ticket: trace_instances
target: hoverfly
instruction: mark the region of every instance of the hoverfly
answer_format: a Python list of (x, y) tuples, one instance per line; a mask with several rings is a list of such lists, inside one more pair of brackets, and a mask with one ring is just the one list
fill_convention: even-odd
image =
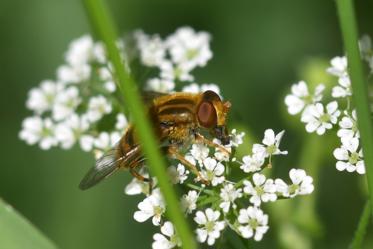
[[(202, 182), (209, 183), (201, 177), (198, 169), (181, 154), (182, 149), (189, 146), (194, 142), (203, 143), (209, 146), (217, 148), (224, 152), (229, 153), (222, 145), (229, 145), (230, 139), (226, 126), (226, 120), (231, 104), (227, 101), (222, 101), (218, 94), (210, 90), (198, 94), (179, 92), (167, 94), (152, 92), (148, 92), (144, 99), (148, 107), (147, 111), (157, 138), (162, 149), (168, 156), (179, 161), (189, 168), (199, 177)], [(140, 142), (136, 136), (135, 127), (130, 125), (125, 131), (123, 136), (118, 143), (116, 147), (105, 153), (87, 173), (79, 185), (80, 189), (85, 190), (95, 185), (119, 169), (128, 169), (133, 176), (139, 180), (149, 182), (151, 178), (147, 178), (141, 175), (137, 170), (144, 164), (145, 159), (142, 153)], [(213, 142), (202, 135), (202, 133), (208, 133), (221, 141), (222, 146)]]

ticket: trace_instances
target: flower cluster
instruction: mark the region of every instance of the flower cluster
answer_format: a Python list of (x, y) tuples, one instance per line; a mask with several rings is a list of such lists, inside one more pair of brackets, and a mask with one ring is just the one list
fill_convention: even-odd
[[(18, 135), (30, 145), (39, 144), (40, 148), (46, 150), (56, 146), (69, 150), (75, 143), (79, 143), (82, 150), (95, 152), (99, 156), (105, 151), (115, 145), (127, 125), (127, 121), (124, 115), (120, 114), (117, 100), (112, 96), (116, 89), (111, 69), (111, 65), (106, 58), (105, 51), (102, 43), (94, 42), (90, 36), (86, 35), (73, 41), (65, 55), (65, 64), (58, 66), (56, 80), (43, 80), (39, 86), (31, 89), (26, 104), (27, 108), (33, 112), (32, 116), (25, 119), (22, 124), (22, 129)], [(100, 130), (98, 127), (110, 120), (111, 124), (108, 130)]]
[[(308, 90), (308, 85), (303, 81), (298, 82), (291, 87), (291, 93), (285, 97), (285, 103), (287, 106), (289, 114), (294, 115), (301, 113), (301, 122), (305, 123), (305, 128), (307, 132), (311, 133), (315, 132), (319, 135), (323, 135), (326, 131), (331, 129), (335, 126), (339, 127), (337, 134), (341, 142), (341, 146), (333, 151), (334, 157), (338, 160), (336, 164), (337, 170), (341, 171), (356, 172), (360, 174), (365, 174), (365, 168), (363, 156), (360, 144), (360, 138), (357, 123), (356, 111), (351, 105), (351, 99), (352, 93), (350, 77), (347, 70), (348, 65), (346, 56), (336, 56), (330, 62), (330, 67), (326, 69), (327, 73), (337, 78), (337, 84), (332, 88), (331, 93), (332, 101), (326, 104), (322, 102), (323, 98), (324, 84), (319, 84), (312, 93)], [(359, 43), (361, 55), (372, 73), (373, 71), (373, 51), (370, 37), (364, 35)]]
[[(287, 151), (280, 150), (280, 145), (284, 132), (275, 133), (272, 129), (265, 130), (262, 142), (253, 145), (250, 153), (239, 159), (234, 156), (237, 147), (242, 145), (245, 134), (232, 129), (230, 136), (230, 144), (223, 146), (217, 138), (212, 141), (216, 146), (212, 147), (202, 143), (191, 144), (186, 153), (184, 163), (171, 159), (168, 171), (171, 181), (184, 192), (179, 202), (186, 216), (194, 221), (197, 240), (210, 246), (216, 244), (224, 229), (229, 228), (244, 238), (260, 241), (269, 228), (268, 217), (261, 208), (264, 203), (311, 193), (314, 187), (310, 176), (302, 169), (291, 169), (289, 173), (290, 182), (265, 176), (263, 169), (272, 167), (273, 156), (287, 155)], [(78, 142), (82, 150), (94, 152), (96, 159), (116, 144), (128, 125), (126, 117), (122, 112), (121, 100), (115, 84), (116, 79), (112, 72), (112, 65), (106, 57), (104, 46), (87, 35), (72, 42), (65, 56), (65, 64), (58, 68), (56, 79), (43, 81), (38, 87), (31, 89), (26, 105), (32, 112), (32, 116), (24, 119), (19, 136), (30, 145), (37, 144), (45, 150), (55, 147), (69, 149)], [(141, 31), (134, 32), (134, 39), (117, 42), (131, 72), (136, 78), (132, 65), (150, 68), (151, 76), (143, 82), (137, 79), (148, 90), (169, 93), (176, 91), (182, 91), (195, 93), (210, 90), (220, 94), (218, 86), (214, 84), (199, 84), (194, 82), (194, 76), (190, 73), (197, 67), (203, 67), (212, 56), (210, 48), (210, 35), (205, 32), (197, 32), (188, 27), (183, 27), (163, 40), (159, 35), (148, 35)], [(165, 219), (166, 206), (161, 192), (157, 185), (157, 179), (153, 178), (152, 187), (147, 183), (134, 178), (125, 188), (125, 193), (129, 195), (144, 194), (144, 198), (138, 205), (138, 209), (133, 216), (136, 221), (141, 222), (151, 220), (153, 225), (160, 227), (160, 232), (155, 234), (152, 247), (159, 249), (181, 247), (181, 242), (171, 222)], [(294, 90), (302, 92), (297, 103), (308, 96), (304, 92), (305, 84), (299, 86)], [(315, 103), (321, 99), (319, 89), (307, 105)], [(141, 167), (141, 174), (145, 177), (150, 177), (145, 167)], [(133, 61), (129, 60), (128, 51), (136, 51)], [(231, 172), (240, 172), (241, 179), (236, 179)], [(135, 47), (129, 46), (131, 40), (135, 41)], [(298, 111), (305, 108), (306, 104), (302, 104)]]
[(137, 42), (137, 46), (140, 52), (140, 59), (142, 64), (148, 67), (157, 68), (158, 75), (147, 80), (146, 85), (146, 89), (159, 92), (170, 92), (174, 91), (176, 86), (188, 83), (180, 89), (184, 92), (190, 92), (194, 93), (201, 92), (208, 90), (212, 90), (218, 93), (220, 92), (219, 88), (214, 84), (204, 84), (200, 85), (194, 82), (194, 76), (190, 74), (194, 68), (205, 66), (212, 57), (209, 43), (211, 38), (207, 32), (195, 32), (191, 27), (183, 27), (178, 29), (175, 33), (162, 40), (159, 35), (148, 35), (141, 31), (135, 32), (135, 37)]
[[(173, 184), (178, 184), (185, 192), (180, 201), (185, 215), (193, 217), (196, 227), (196, 235), (199, 242), (214, 245), (224, 229), (228, 227), (244, 238), (259, 241), (268, 230), (268, 215), (261, 210), (261, 204), (287, 198), (292, 198), (298, 195), (306, 195), (313, 192), (313, 179), (302, 169), (291, 169), (289, 173), (290, 179), (290, 184), (279, 178), (275, 179), (268, 178), (261, 172), (271, 164), (271, 157), (278, 155), (286, 155), (287, 151), (280, 150), (280, 142), (284, 132), (280, 132), (276, 135), (273, 130), (267, 129), (261, 144), (254, 144), (250, 155), (243, 156), (242, 160), (229, 156), (222, 157), (220, 148), (210, 148), (203, 144), (193, 144), (185, 157), (201, 171), (201, 177), (208, 181), (210, 185), (205, 185), (198, 176), (189, 173), (185, 166), (179, 163), (177, 167), (173, 166), (168, 167)], [(134, 219), (139, 222), (143, 222), (151, 218), (154, 225), (161, 226), (161, 233), (154, 234), (153, 248), (173, 248), (180, 245), (180, 241), (175, 233), (171, 223), (163, 220), (166, 209), (162, 196), (156, 185), (151, 194), (148, 191), (147, 184), (134, 178), (125, 189), (125, 193), (130, 195), (144, 193), (146, 198), (137, 205), (139, 210), (134, 213)], [(224, 148), (228, 151), (232, 151), (243, 143), (244, 133), (231, 132), (232, 142)], [(242, 179), (235, 180), (231, 179), (230, 170), (241, 171), (243, 175)]]

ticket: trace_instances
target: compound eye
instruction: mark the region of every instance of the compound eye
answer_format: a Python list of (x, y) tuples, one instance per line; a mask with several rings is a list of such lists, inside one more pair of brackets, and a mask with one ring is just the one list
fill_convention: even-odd
[(206, 128), (210, 128), (216, 126), (217, 122), (217, 116), (216, 111), (214, 107), (210, 102), (205, 101), (201, 103), (198, 109), (197, 115), (199, 122), (202, 126)]

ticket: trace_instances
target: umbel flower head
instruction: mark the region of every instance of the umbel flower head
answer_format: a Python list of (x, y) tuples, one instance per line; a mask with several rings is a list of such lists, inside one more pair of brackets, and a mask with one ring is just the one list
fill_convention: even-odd
[[(223, 233), (223, 229), (232, 229), (240, 236), (247, 239), (261, 240), (269, 228), (269, 216), (262, 211), (261, 207), (264, 203), (277, 201), (286, 198), (293, 198), (299, 195), (311, 194), (314, 188), (312, 177), (308, 176), (304, 170), (298, 169), (291, 169), (289, 173), (290, 184), (279, 178), (275, 179), (268, 178), (260, 172), (266, 167), (260, 167), (255, 171), (245, 171), (245, 163), (230, 157), (226, 160), (219, 160), (215, 155), (215, 150), (205, 145), (193, 145), (187, 153), (189, 161), (196, 165), (200, 170), (202, 176), (210, 182), (208, 186), (197, 176), (190, 173), (181, 184), (180, 178), (184, 173), (184, 169), (179, 171), (172, 164), (168, 168), (173, 170), (170, 175), (173, 184), (179, 184), (187, 191), (181, 198), (180, 202), (185, 215), (193, 218), (196, 225), (196, 237), (199, 242), (213, 246)], [(142, 222), (152, 219), (154, 225), (161, 225), (167, 208), (164, 204), (158, 188), (139, 203), (139, 210), (134, 213), (135, 220)], [(161, 243), (174, 248), (177, 244), (171, 244), (165, 233), (154, 235), (153, 249)], [(126, 191), (136, 189), (136, 194), (148, 193), (142, 190), (145, 183), (134, 180), (126, 187)], [(234, 182), (227, 171), (227, 167), (237, 170), (242, 170), (243, 178)], [(261, 145), (261, 155), (264, 166), (269, 159), (271, 154), (266, 155), (265, 145)], [(267, 134), (276, 134), (273, 130), (266, 130)], [(273, 139), (279, 151), (280, 143)], [(272, 156), (282, 155), (285, 153), (272, 153)], [(242, 158), (254, 157), (252, 155), (246, 155)], [(242, 146), (242, 142), (234, 147)], [(268, 146), (272, 145), (264, 140)], [(226, 145), (227, 149), (232, 145)], [(129, 194), (133, 194), (132, 190)]]
[[(243, 146), (245, 134), (234, 129), (230, 133), (230, 143), (224, 146), (216, 137), (211, 139), (217, 147), (197, 141), (186, 147), (184, 155), (187, 162), (195, 166), (198, 175), (182, 162), (171, 160), (167, 170), (171, 181), (181, 191), (180, 204), (185, 215), (194, 225), (196, 240), (213, 247), (221, 239), (225, 229), (231, 229), (245, 239), (261, 240), (269, 228), (270, 217), (261, 210), (263, 204), (301, 195), (310, 194), (313, 190), (312, 178), (303, 170), (295, 169), (290, 170), (290, 184), (282, 179), (270, 179), (261, 171), (272, 164), (272, 158), (280, 155), (285, 156), (288, 152), (280, 148), (285, 131), (276, 132), (270, 128), (264, 131), (262, 142), (245, 149), (252, 152), (237, 159), (234, 154), (238, 146)], [(65, 56), (64, 63), (58, 67), (55, 80), (43, 80), (39, 86), (31, 89), (25, 106), (33, 113), (23, 121), (19, 137), (31, 145), (37, 144), (40, 148), (45, 150), (55, 147), (70, 149), (77, 143), (83, 151), (91, 152), (97, 159), (117, 144), (128, 126), (128, 119), (123, 113), (122, 100), (116, 86), (116, 80), (111, 62), (107, 59), (105, 48), (101, 42), (96, 42), (87, 34), (71, 42)], [(175, 91), (197, 93), (212, 90), (223, 98), (223, 94), (217, 85), (212, 83), (197, 83), (192, 73), (195, 68), (204, 67), (212, 57), (210, 46), (211, 36), (206, 32), (196, 31), (189, 27), (182, 27), (164, 39), (158, 35), (149, 35), (140, 30), (133, 33), (134, 39), (116, 41), (122, 56), (134, 77), (147, 90), (170, 94)], [(143, 195), (144, 197), (137, 205), (138, 210), (134, 211), (133, 218), (140, 223), (150, 223), (161, 230), (153, 235), (154, 241), (152, 247), (156, 249), (181, 247), (181, 241), (172, 223), (165, 219), (167, 208), (162, 194), (157, 185), (157, 180), (148, 173), (146, 167), (142, 167), (138, 173), (152, 181), (152, 189), (149, 183), (134, 179), (125, 187), (124, 192), (128, 195)], [(323, 87), (317, 88), (313, 94), (309, 93), (306, 84), (301, 82), (293, 88), (293, 95), (287, 99), (293, 114), (307, 109), (321, 100)], [(138, 77), (132, 67), (140, 64), (141, 68), (150, 70), (150, 78)], [(341, 125), (344, 135), (354, 128), (346, 119)], [(240, 179), (234, 178), (231, 174), (240, 175)], [(355, 116), (346, 114), (346, 118)], [(330, 115), (335, 116), (335, 109)]]
[[(319, 135), (323, 135), (328, 131), (339, 125), (339, 129), (336, 134), (340, 140), (341, 144), (340, 147), (336, 148), (333, 153), (337, 160), (336, 167), (338, 171), (356, 172), (359, 174), (365, 174), (365, 167), (363, 154), (360, 145), (360, 134), (357, 125), (357, 118), (355, 109), (353, 108), (351, 99), (353, 94), (351, 86), (351, 80), (348, 71), (348, 62), (346, 56), (338, 56), (331, 59), (330, 66), (325, 71), (331, 75), (337, 77), (338, 84), (333, 86), (330, 96), (333, 100), (327, 104), (322, 103), (323, 97), (320, 92), (325, 89), (323, 84), (319, 84), (316, 88), (314, 96), (309, 94), (307, 85), (303, 80), (291, 87), (291, 93), (285, 97), (285, 103), (287, 106), (289, 114), (293, 115), (301, 113), (301, 122), (305, 123), (305, 128), (307, 132), (312, 133), (314, 132)], [(373, 72), (373, 56), (370, 36), (364, 35), (359, 42), (360, 50), (363, 59), (367, 64), (371, 72)]]

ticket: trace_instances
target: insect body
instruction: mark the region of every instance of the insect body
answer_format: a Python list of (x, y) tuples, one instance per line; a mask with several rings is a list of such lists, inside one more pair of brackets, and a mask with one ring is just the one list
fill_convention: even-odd
[[(223, 146), (217, 144), (205, 138), (200, 132), (207, 132), (221, 141), (223, 145), (229, 144), (230, 140), (226, 127), (226, 118), (231, 105), (229, 101), (223, 102), (215, 92), (211, 91), (207, 91), (198, 94), (186, 93), (182, 92), (169, 94), (165, 94), (150, 92), (144, 101), (148, 104), (148, 114), (153, 125), (154, 131), (159, 141), (161, 147), (171, 158), (175, 158), (188, 167), (203, 181), (208, 184), (200, 175), (196, 167), (184, 158), (180, 151), (189, 146), (192, 142), (204, 143), (209, 146), (217, 147), (228, 153)], [(144, 164), (145, 159), (142, 153), (140, 142), (136, 136), (135, 127), (130, 125), (127, 129), (116, 147), (97, 160), (95, 165), (85, 176), (82, 180), (79, 187), (84, 190), (93, 186), (119, 169), (128, 169), (133, 176), (142, 181), (149, 181), (149, 179), (144, 177), (137, 172), (138, 168)]]

